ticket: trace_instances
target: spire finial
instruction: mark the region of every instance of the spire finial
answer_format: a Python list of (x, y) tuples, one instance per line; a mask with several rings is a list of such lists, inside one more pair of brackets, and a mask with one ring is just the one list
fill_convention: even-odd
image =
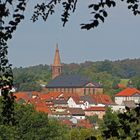
[(58, 49), (58, 43), (56, 43), (56, 49)]

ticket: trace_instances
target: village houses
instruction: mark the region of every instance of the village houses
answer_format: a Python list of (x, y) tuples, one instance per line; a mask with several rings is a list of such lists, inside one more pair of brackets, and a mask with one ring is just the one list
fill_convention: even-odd
[(21, 104), (28, 105), (26, 104), (31, 104), (38, 111), (43, 112), (48, 114), (48, 117), (53, 118), (59, 119), (62, 123), (65, 123), (71, 127), (74, 126), (79, 126), (93, 127), (87, 120), (86, 118), (92, 116), (98, 116), (99, 119), (102, 119), (105, 114), (107, 107), (111, 107), (113, 111), (120, 111), (125, 110), (125, 106), (132, 108), (136, 107), (136, 103), (140, 103), (140, 91), (134, 88), (126, 88), (122, 90), (122, 91), (115, 95), (115, 102), (113, 102), (110, 96), (106, 94), (103, 93), (103, 87), (101, 83), (99, 81), (99, 83), (91, 81), (86, 77), (80, 76), (82, 75), (73, 74), (63, 75), (62, 72), (62, 65), (60, 59), (59, 51), (57, 45), (53, 65), (51, 65), (52, 71), (52, 79), (45, 88), (46, 93), (38, 92), (35, 91), (31, 92), (18, 92), (14, 94), (16, 97), (16, 101)]

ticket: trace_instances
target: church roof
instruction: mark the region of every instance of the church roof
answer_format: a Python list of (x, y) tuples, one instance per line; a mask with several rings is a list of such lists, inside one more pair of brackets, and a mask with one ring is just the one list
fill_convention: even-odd
[(89, 81), (90, 80), (85, 77), (83, 77), (79, 75), (73, 74), (75, 75), (70, 74), (72, 75), (61, 75), (57, 77), (53, 80), (49, 82), (47, 87), (79, 87), (83, 86), (89, 82)]
[[(64, 74), (66, 75), (61, 75), (57, 77), (48, 83), (47, 87), (50, 88), (55, 88), (62, 87), (60, 88), (65, 87), (81, 87), (89, 83), (90, 82), (91, 82), (88, 78), (77, 74), (70, 74), (68, 75)], [(96, 85), (97, 87), (97, 82)], [(98, 85), (99, 87), (99, 84)]]

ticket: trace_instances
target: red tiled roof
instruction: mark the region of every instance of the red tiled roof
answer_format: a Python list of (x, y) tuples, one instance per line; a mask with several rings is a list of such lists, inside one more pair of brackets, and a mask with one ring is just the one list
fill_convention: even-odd
[(73, 95), (73, 96), (70, 97), (75, 101), (76, 104), (80, 104), (80, 96)]
[(65, 100), (69, 100), (67, 99), (71, 97), (79, 98), (79, 95), (76, 93), (66, 93), (64, 92), (62, 96)]
[(36, 110), (37, 111), (46, 113), (51, 114), (51, 112), (49, 108), (47, 107), (40, 107), (38, 106), (35, 108)]
[(137, 93), (140, 94), (140, 91), (135, 88), (127, 88), (123, 90), (114, 96), (132, 96)]
[(34, 96), (36, 95), (37, 96), (39, 94), (41, 94), (41, 92), (33, 91), (31, 92), (33, 97)]
[(89, 128), (93, 128), (93, 125), (91, 124), (90, 123), (88, 120), (82, 120), (78, 121), (77, 127), (82, 127), (91, 129)]
[(71, 128), (73, 124), (70, 120), (62, 120), (61, 123), (65, 125), (66, 125)]
[(45, 101), (40, 100), (39, 98), (34, 98), (36, 99), (30, 99), (29, 102), (30, 103), (34, 105), (36, 107), (46, 107), (47, 106), (45, 102)]
[(83, 102), (78, 94), (74, 93), (67, 93), (67, 95), (65, 94), (63, 95), (65, 100), (67, 100), (71, 97), (75, 102), (77, 104), (83, 104)]
[(41, 100), (44, 100), (55, 99), (63, 93), (60, 92), (50, 92), (48, 93), (44, 94), (46, 93), (42, 93), (38, 95)]
[(94, 94), (90, 96), (95, 100), (95, 102), (98, 104), (102, 103), (100, 104), (105, 104), (110, 105), (108, 104), (113, 104), (113, 102), (110, 96), (105, 94)]
[(46, 107), (46, 106), (45, 102), (38, 101), (35, 105), (38, 107)]
[(121, 88), (126, 88), (126, 85), (124, 84), (118, 84), (118, 87)]
[(84, 110), (86, 111), (105, 111), (105, 107), (95, 106), (96, 107), (91, 107)]
[(13, 95), (16, 96), (16, 101), (18, 101), (20, 99), (25, 99), (23, 100), (28, 101), (30, 98), (26, 92), (18, 92)]
[(80, 108), (68, 108), (69, 113), (73, 115), (85, 115), (85, 112)]

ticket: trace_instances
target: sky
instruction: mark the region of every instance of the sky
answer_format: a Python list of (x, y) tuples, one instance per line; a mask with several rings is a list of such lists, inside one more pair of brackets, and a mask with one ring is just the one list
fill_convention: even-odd
[(140, 27), (139, 29), (140, 21), (140, 16), (134, 16), (131, 11), (128, 10), (126, 5), (120, 2), (117, 7), (108, 10), (108, 16), (105, 20), (105, 23), (101, 23), (98, 27), (89, 31), (80, 29), (80, 23), (87, 23), (90, 19), (91, 15), (89, 14), (90, 12), (87, 7), (89, 3), (81, 0), (76, 9), (75, 13), (72, 13), (66, 26), (62, 28), (61, 16), (62, 12), (62, 8), (57, 7), (55, 14), (48, 18), (47, 22), (45, 22), (41, 19), (35, 23), (30, 20), (33, 10), (32, 12), (33, 2), (28, 3), (27, 11), (25, 13), (25, 19), (19, 26), (14, 34), (12, 39), (8, 43), (9, 48), (9, 52), (8, 56), (11, 64), (15, 67), (25, 67), (32, 66), (40, 64), (52, 64), (57, 42), (59, 48), (61, 60), (64, 63), (81, 63), (87, 61), (99, 61), (107, 59), (110, 60), (118, 60), (130, 58), (140, 58)]

